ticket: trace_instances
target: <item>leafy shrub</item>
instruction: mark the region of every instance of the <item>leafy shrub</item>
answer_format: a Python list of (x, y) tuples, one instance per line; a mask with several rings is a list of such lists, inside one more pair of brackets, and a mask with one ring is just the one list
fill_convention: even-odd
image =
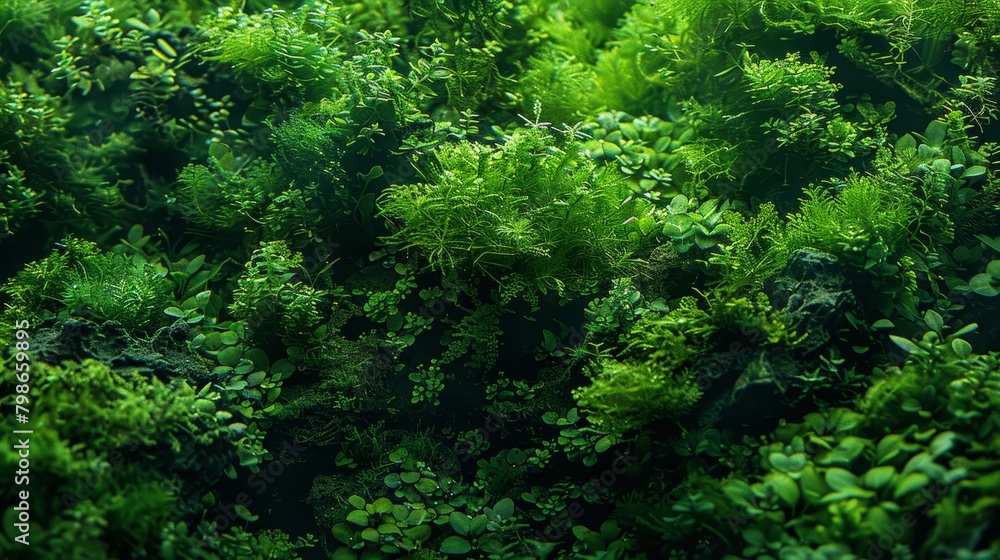
[(29, 264), (2, 289), (11, 299), (12, 306), (39, 320), (68, 315), (80, 315), (100, 321), (116, 321), (131, 333), (144, 333), (164, 324), (163, 308), (169, 303), (171, 284), (156, 274), (153, 266), (143, 263), (137, 264), (122, 254), (102, 253), (95, 243), (74, 238), (66, 238), (62, 249), (57, 249), (44, 259)]
[(302, 344), (309, 346), (317, 342), (322, 333), (318, 330), (323, 319), (321, 307), (327, 292), (310, 285), (309, 272), (303, 266), (303, 256), (290, 250), (284, 241), (261, 242), (261, 247), (254, 252), (237, 284), (231, 308), (233, 315), (248, 326), (253, 336), (260, 339), (271, 333), (290, 344)]
[(602, 371), (593, 380), (591, 385), (574, 391), (573, 395), (578, 405), (589, 413), (588, 419), (601, 427), (614, 433), (621, 433), (643, 427), (654, 421), (666, 418), (675, 418), (690, 409), (700, 399), (701, 393), (695, 382), (695, 374), (689, 370), (667, 370), (649, 363), (620, 362), (609, 360), (602, 362)]
[(424, 175), (428, 182), (411, 185), (393, 185), (380, 197), (381, 214), (400, 226), (386, 241), (417, 250), (429, 263), (429, 267), (448, 275), (485, 275), (495, 279), (514, 272), (542, 292), (553, 290), (561, 294), (592, 292), (597, 284), (632, 267), (630, 257), (649, 239), (642, 229), (649, 204), (632, 197), (616, 170), (598, 166), (586, 158), (568, 135), (555, 136), (541, 127), (515, 129), (497, 148), (467, 141), (441, 146), (435, 151), (437, 164)]

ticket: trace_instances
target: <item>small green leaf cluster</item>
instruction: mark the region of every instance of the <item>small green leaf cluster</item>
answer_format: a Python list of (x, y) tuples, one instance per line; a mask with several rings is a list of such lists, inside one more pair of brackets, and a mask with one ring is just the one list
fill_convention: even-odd
[(0, 234), (7, 235), (12, 233), (29, 218), (37, 212), (40, 195), (25, 184), (24, 172), (13, 163), (9, 161), (9, 152), (0, 149), (0, 225), (3, 229)]
[(311, 284), (309, 273), (303, 267), (303, 254), (291, 251), (284, 241), (261, 242), (260, 248), (255, 251), (238, 281), (231, 308), (234, 317), (247, 325), (251, 339), (260, 340), (273, 333), (288, 345), (301, 345), (309, 348), (319, 343), (323, 335), (323, 309), (329, 307), (326, 297), (329, 291), (318, 289)]
[(444, 387), (444, 381), (445, 377), (437, 363), (437, 359), (432, 359), (426, 369), (422, 363), (417, 368), (417, 370), (409, 374), (408, 378), (415, 383), (411, 402), (415, 404), (426, 401), (436, 406), (440, 404), (439, 396)]
[(347, 501), (354, 509), (347, 514), (346, 521), (334, 525), (332, 529), (333, 536), (342, 546), (336, 549), (332, 557), (337, 560), (364, 558), (369, 559), (392, 558), (420, 548), (432, 535), (431, 523), (435, 517), (426, 509), (408, 504), (395, 504), (385, 497), (381, 497), (368, 504), (361, 496), (353, 495)]
[[(197, 464), (198, 468), (220, 472), (218, 457), (232, 453), (225, 415), (179, 377), (166, 383), (130, 368), (112, 368), (93, 359), (54, 366), (39, 362), (33, 363), (30, 405), (34, 432), (31, 438), (32, 524), (31, 545), (38, 551), (37, 558), (73, 557), (88, 560), (99, 558), (215, 554), (231, 549), (227, 541), (251, 541), (251, 536), (239, 530), (220, 534), (208, 522), (189, 532), (177, 507), (184, 501), (198, 498), (189, 494), (199, 491), (197, 483), (178, 484), (176, 479)], [(5, 437), (0, 464), (16, 471), (19, 457), (12, 441)], [(13, 554), (19, 544), (0, 537), (0, 550)], [(292, 558), (295, 545), (279, 547), (280, 535), (274, 533), (275, 547), (287, 549), (282, 558)], [(18, 429), (10, 415), (4, 430)], [(13, 392), (2, 403), (13, 406)], [(258, 550), (240, 557), (255, 558)]]
[(587, 321), (587, 334), (596, 337), (600, 337), (628, 329), (643, 314), (651, 310), (665, 311), (666, 307), (662, 300), (647, 302), (641, 293), (636, 289), (632, 280), (626, 277), (612, 280), (612, 286), (606, 296), (592, 299), (584, 311), (584, 315)]
[(383, 480), (385, 484), (397, 498), (413, 503), (425, 504), (429, 508), (434, 508), (429, 513), (436, 514), (439, 521), (444, 522), (449, 514), (457, 508), (465, 505), (464, 484), (443, 472), (436, 472), (405, 447), (400, 447), (389, 454), (388, 458), (397, 471), (386, 475)]
[[(206, 404), (184, 380), (177, 378), (165, 383), (154, 377), (150, 378), (135, 371), (115, 371), (93, 359), (78, 364), (68, 363), (60, 368), (39, 363), (33, 374), (33, 387), (38, 393), (32, 412), (52, 425), (60, 425), (60, 436), (72, 441), (86, 441), (96, 450), (111, 451), (133, 443), (147, 446), (166, 445), (179, 455), (184, 448), (196, 445), (209, 445), (225, 433), (225, 428), (210, 402)], [(77, 396), (73, 402), (58, 398), (42, 398), (60, 394)]]
[(451, 326), (442, 337), (441, 344), (448, 346), (439, 359), (442, 364), (448, 364), (463, 356), (469, 356), (465, 366), (474, 370), (487, 371), (495, 365), (499, 352), (499, 341), (504, 332), (500, 328), (500, 320), (504, 310), (501, 306), (489, 303), (480, 303), (469, 313), (457, 321), (446, 317), (441, 321)]
[(177, 207), (183, 214), (195, 223), (220, 231), (242, 231), (264, 215), (268, 205), (278, 193), (280, 177), (273, 165), (257, 158), (241, 166), (228, 145), (221, 143), (212, 143), (209, 148), (209, 165), (189, 164), (179, 173), (177, 186), (175, 190)]
[[(698, 529), (714, 535), (737, 534), (741, 541), (722, 540), (728, 553), (745, 558), (771, 558), (788, 550), (807, 558), (809, 554), (863, 555), (892, 526), (892, 544), (877, 546), (937, 555), (947, 550), (976, 550), (967, 538), (996, 508), (995, 501), (979, 499), (985, 489), (995, 483), (990, 469), (995, 453), (982, 443), (996, 438), (995, 407), (1000, 394), (997, 355), (977, 355), (961, 337), (975, 329), (971, 324), (945, 337), (947, 326), (941, 314), (928, 310), (921, 321), (928, 330), (919, 341), (892, 335), (892, 341), (910, 354), (905, 364), (874, 372), (878, 378), (855, 410), (836, 408), (806, 414), (801, 423), (780, 424), (767, 443), (759, 448), (761, 475), (751, 478), (732, 477), (721, 485), (721, 492), (699, 493), (693, 483), (683, 498), (674, 495), (655, 516), (642, 522), (659, 526), (665, 538), (676, 545), (687, 538), (678, 528)], [(961, 494), (970, 506), (963, 509), (949, 506)], [(696, 505), (692, 508), (684, 503), (685, 498)]]
[(970, 280), (969, 286), (975, 293), (989, 297), (993, 297), (1000, 294), (1000, 260), (993, 260), (987, 266), (985, 272), (976, 275)]
[(678, 416), (687, 411), (697, 402), (701, 395), (692, 372), (683, 370), (676, 371), (664, 370), (648, 363), (622, 362), (608, 359), (601, 364), (601, 372), (592, 379), (591, 385), (574, 390), (573, 395), (578, 406), (587, 411), (589, 419), (604, 430), (619, 434), (640, 428), (660, 419)]
[(908, 226), (916, 217), (913, 207), (907, 201), (895, 196), (893, 188), (870, 176), (851, 176), (835, 196), (828, 189), (816, 188), (807, 190), (808, 199), (804, 202), (799, 212), (789, 218), (790, 243), (801, 246), (811, 246), (836, 256), (851, 265), (869, 269), (900, 255), (909, 240)]
[(704, 251), (717, 246), (731, 230), (732, 226), (722, 221), (730, 205), (729, 201), (722, 202), (713, 198), (706, 200), (699, 205), (697, 200), (689, 198), (681, 193), (674, 196), (661, 214), (663, 235), (672, 241), (674, 249), (679, 253), (685, 253), (695, 246)]
[(337, 47), (344, 24), (338, 9), (325, 1), (306, 2), (290, 14), (283, 9), (269, 8), (257, 14), (248, 14), (229, 6), (220, 8), (218, 12), (202, 20), (200, 42), (197, 49), (202, 58), (230, 69), (238, 80), (251, 90), (264, 86), (274, 95), (292, 97), (307, 96), (329, 89), (343, 54)]
[(735, 211), (725, 212), (720, 219), (721, 224), (715, 228), (727, 237), (718, 244), (718, 251), (708, 257), (709, 268), (719, 276), (719, 290), (726, 293), (739, 293), (748, 288), (754, 291), (760, 290), (765, 280), (779, 271), (786, 263), (791, 251), (788, 245), (785, 222), (779, 217), (773, 203), (768, 202), (761, 205), (749, 218)]
[(617, 437), (602, 426), (590, 426), (580, 423), (583, 419), (576, 408), (571, 408), (563, 417), (552, 411), (545, 413), (542, 418), (544, 423), (560, 427), (559, 433), (555, 441), (543, 440), (544, 449), (536, 450), (534, 460), (528, 459), (533, 464), (538, 464), (546, 462), (553, 451), (562, 451), (570, 461), (581, 461), (586, 466), (590, 467), (596, 464), (599, 458), (598, 454), (605, 452), (617, 442)]
[(597, 558), (621, 558), (626, 556), (633, 560), (647, 560), (646, 552), (637, 552), (635, 541), (623, 532), (618, 520), (610, 519), (603, 522), (598, 531), (593, 531), (582, 525), (575, 525), (572, 530), (577, 541), (573, 546), (578, 555), (585, 553), (593, 554)]
[(884, 423), (890, 426), (906, 420), (915, 422), (944, 415), (946, 410), (956, 414), (961, 410), (962, 424), (981, 413), (974, 410), (962, 410), (967, 406), (993, 401), (991, 396), (994, 373), (989, 370), (991, 361), (973, 353), (971, 344), (962, 337), (975, 331), (979, 327), (974, 322), (946, 335), (944, 331), (951, 330), (944, 323), (941, 315), (929, 309), (921, 322), (927, 329), (918, 340), (890, 334), (892, 342), (907, 353), (907, 363), (902, 367), (894, 366), (876, 371), (875, 382), (859, 404), (859, 409), (869, 415), (869, 422), (874, 425)]
[(533, 486), (530, 492), (523, 492), (520, 498), (534, 506), (528, 513), (531, 518), (537, 521), (549, 520), (559, 515), (564, 515), (570, 500), (581, 497), (581, 491), (579, 487), (571, 482), (563, 481), (547, 487)]
[(483, 508), (485, 512), (471, 517), (461, 512), (452, 512), (449, 518), (450, 527), (458, 534), (445, 538), (441, 543), (439, 550), (446, 554), (457, 555), (466, 554), (473, 550), (479, 550), (491, 555), (498, 555), (504, 553), (504, 545), (502, 540), (491, 533), (495, 532), (502, 533), (509, 531), (517, 524), (517, 519), (514, 515), (514, 502), (509, 498), (503, 498), (492, 507)]
[(655, 116), (635, 117), (623, 112), (602, 112), (592, 121), (585, 123), (579, 130), (592, 138), (584, 142), (584, 148), (590, 156), (600, 161), (614, 162), (629, 179), (630, 186), (636, 195), (645, 195), (654, 200), (671, 198), (682, 193), (685, 184), (676, 180), (674, 175), (684, 178), (683, 158), (675, 151), (693, 136), (694, 130), (681, 121), (663, 120)]
[(648, 312), (640, 316), (622, 338), (625, 343), (624, 360), (602, 357), (593, 364), (594, 372), (591, 385), (576, 389), (573, 394), (578, 405), (589, 413), (588, 419), (607, 431), (619, 434), (636, 429), (659, 419), (676, 416), (688, 410), (700, 398), (700, 390), (695, 383), (694, 373), (687, 364), (715, 328), (709, 321), (709, 315), (698, 308), (696, 302), (688, 298), (670, 312)]
[[(841, 86), (830, 81), (836, 69), (825, 65), (823, 60), (814, 55), (812, 62), (800, 62), (797, 54), (790, 54), (779, 60), (762, 60), (748, 53), (741, 64), (747, 92), (750, 96), (754, 107), (765, 120), (758, 126), (773, 135), (780, 146), (788, 146), (799, 155), (812, 155), (826, 151), (832, 159), (845, 162), (856, 157), (869, 155), (883, 143), (886, 137), (880, 126), (892, 119), (894, 106), (892, 102), (879, 108), (866, 101), (855, 105), (841, 105), (834, 96)], [(863, 118), (847, 120), (855, 108)]]
[(415, 266), (397, 261), (392, 267), (393, 272), (399, 276), (391, 289), (380, 290), (356, 288), (352, 294), (366, 296), (367, 300), (362, 307), (365, 316), (373, 322), (383, 324), (390, 338), (407, 346), (414, 345), (415, 337), (431, 327), (434, 319), (432, 315), (416, 312), (406, 309), (405, 300), (414, 293), (417, 286), (415, 278), (417, 270)]

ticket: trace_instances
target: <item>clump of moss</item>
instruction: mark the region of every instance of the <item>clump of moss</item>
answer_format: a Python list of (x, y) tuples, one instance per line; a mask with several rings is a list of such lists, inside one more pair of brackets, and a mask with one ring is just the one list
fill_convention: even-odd
[(516, 129), (497, 147), (468, 141), (442, 145), (435, 152), (437, 163), (425, 173), (426, 183), (390, 186), (381, 197), (382, 215), (400, 226), (386, 241), (415, 250), (428, 261), (429, 267), (448, 275), (486, 276), (496, 279), (514, 272), (542, 292), (552, 290), (562, 294), (592, 292), (597, 284), (633, 268), (632, 256), (649, 238), (643, 230), (650, 207), (646, 201), (633, 197), (618, 171), (610, 167), (600, 167), (584, 155), (572, 138), (538, 126)]
[(167, 322), (163, 311), (171, 300), (171, 284), (147, 263), (137, 263), (120, 254), (102, 252), (95, 243), (70, 237), (64, 240), (62, 247), (55, 250), (46, 258), (28, 264), (2, 290), (10, 299), (10, 308), (4, 314), (14, 318), (13, 310), (17, 310), (17, 318), (41, 320), (70, 315), (81, 316), (98, 321), (116, 321), (132, 334), (148, 333)]

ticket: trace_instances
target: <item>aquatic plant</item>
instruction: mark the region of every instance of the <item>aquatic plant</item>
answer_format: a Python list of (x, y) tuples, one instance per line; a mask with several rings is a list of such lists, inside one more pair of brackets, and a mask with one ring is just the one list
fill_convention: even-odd
[(499, 148), (468, 142), (441, 146), (435, 151), (436, 165), (424, 174), (429, 183), (390, 186), (380, 198), (381, 215), (401, 225), (386, 241), (418, 250), (429, 266), (445, 275), (476, 274), (496, 279), (514, 272), (535, 289), (566, 294), (592, 292), (600, 281), (630, 268), (630, 258), (648, 236), (638, 229), (648, 204), (636, 198), (622, 204), (629, 197), (615, 170), (599, 167), (585, 159), (571, 137), (540, 127), (527, 127), (514, 130)]
[[(1000, 284), (1000, 182), (996, 171), (1000, 18), (995, 1), (555, 0), (294, 0), (227, 2), (140, 0), (9, 0), (0, 6), (0, 337), (16, 388), (0, 401), (29, 409), (31, 436), (31, 553), (39, 558), (298, 558), (303, 546), (332, 558), (621, 559), (992, 558), (1000, 554), (996, 536), (998, 370), (995, 315)], [(14, 558), (24, 553), (11, 530), (0, 533), (0, 550)], [(14, 470), (22, 458), (5, 442), (0, 462)], [(292, 516), (285, 507), (302, 501), (312, 507)], [(6, 509), (9, 530), (20, 510)]]

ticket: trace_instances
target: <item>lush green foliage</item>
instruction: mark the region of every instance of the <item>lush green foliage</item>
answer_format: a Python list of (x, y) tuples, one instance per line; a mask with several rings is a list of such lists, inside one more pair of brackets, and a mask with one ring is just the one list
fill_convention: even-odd
[[(30, 410), (32, 554), (42, 558), (297, 558), (302, 547), (335, 560), (386, 558), (509, 560), (992, 558), (1000, 556), (997, 456), (1000, 283), (999, 9), (996, 0), (642, 0), (276, 0), (9, 0), (0, 4), (0, 328), (6, 384), (0, 403)], [(18, 558), (14, 516), (8, 508), (0, 549)], [(0, 463), (13, 471), (20, 457), (5, 438)]]
[[(205, 489), (183, 482), (186, 471), (208, 468), (221, 469), (220, 462), (210, 456), (231, 454), (233, 447), (225, 440), (229, 429), (213, 403), (178, 378), (166, 383), (133, 370), (116, 370), (92, 360), (60, 366), (39, 365), (33, 372), (31, 413), (40, 419), (30, 437), (32, 467), (31, 472), (31, 545), (39, 558), (127, 558), (183, 556), (194, 558), (225, 558), (242, 550), (262, 551), (268, 536), (252, 537), (237, 527), (221, 533), (209, 522), (188, 527), (179, 516), (182, 501)], [(7, 435), (0, 462), (14, 473), (20, 456)], [(297, 545), (280, 536), (273, 546), (276, 557), (292, 558)], [(15, 555), (17, 545), (6, 535), (0, 538), (0, 549)], [(7, 433), (17, 428), (12, 419), (5, 422)], [(3, 399), (12, 407), (13, 397)]]
[(155, 273), (152, 266), (133, 262), (123, 255), (101, 252), (95, 243), (73, 238), (66, 238), (63, 245), (46, 258), (29, 264), (3, 289), (11, 298), (11, 304), (16, 312), (7, 311), (9, 317), (33, 318), (40, 320), (60, 315), (78, 315), (101, 321), (117, 321), (130, 331), (138, 334), (163, 324), (162, 310), (169, 300), (170, 283)]
[(435, 153), (436, 164), (426, 173), (427, 183), (397, 186), (387, 190), (381, 203), (383, 217), (401, 221), (403, 226), (388, 239), (407, 248), (416, 248), (432, 267), (446, 275), (481, 274), (497, 280), (512, 273), (544, 292), (550, 289), (559, 293), (591, 293), (602, 278), (629, 270), (631, 258), (650, 236), (642, 230), (649, 205), (629, 194), (620, 177), (612, 168), (600, 168), (586, 159), (570, 136), (539, 127), (515, 130), (498, 148), (467, 142), (439, 147)]

